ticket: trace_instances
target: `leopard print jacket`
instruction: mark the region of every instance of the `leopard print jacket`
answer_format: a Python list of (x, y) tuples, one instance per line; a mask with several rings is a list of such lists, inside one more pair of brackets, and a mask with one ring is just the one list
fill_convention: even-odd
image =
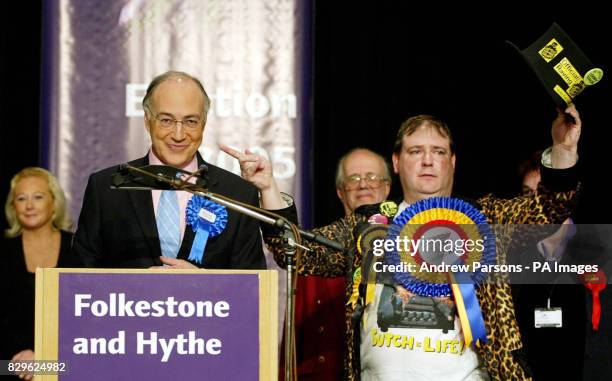
[[(530, 372), (523, 364), (518, 354), (522, 347), (521, 337), (516, 320), (514, 307), (509, 283), (502, 278), (498, 282), (482, 284), (477, 291), (487, 331), (488, 344), (479, 343), (476, 349), (483, 360), (492, 380), (498, 381), (521, 380), (530, 380)], [(489, 194), (475, 202), (491, 224), (535, 224), (560, 223), (568, 217), (575, 202), (579, 184), (573, 180), (564, 182), (557, 178), (552, 182), (555, 186), (544, 186), (546, 168), (543, 172), (543, 180), (537, 191), (532, 195), (508, 199), (499, 199)], [(360, 222), (366, 221), (366, 216), (357, 214), (336, 221), (326, 226), (312, 230), (317, 234), (341, 243), (347, 250), (340, 252), (315, 243), (307, 243), (311, 251), (299, 258), (297, 268), (299, 274), (303, 274), (332, 277), (347, 276), (346, 300), (348, 301), (353, 291), (353, 272), (361, 266), (361, 258), (355, 246), (354, 227)], [(354, 306), (346, 302), (345, 316), (346, 326), (344, 363), (345, 367), (345, 380), (356, 381), (360, 379), (359, 352), (354, 337), (360, 333), (353, 327)], [(262, 227), (266, 243), (274, 254), (274, 258), (280, 266), (285, 266), (281, 241), (275, 230)], [(505, 256), (511, 240), (497, 236), (497, 259), (500, 264), (505, 263)], [(277, 212), (291, 220), (297, 221), (296, 207), (292, 206)], [(562, 190), (558, 189), (560, 183), (564, 185)], [(564, 172), (559, 170), (552, 170), (552, 172)]]

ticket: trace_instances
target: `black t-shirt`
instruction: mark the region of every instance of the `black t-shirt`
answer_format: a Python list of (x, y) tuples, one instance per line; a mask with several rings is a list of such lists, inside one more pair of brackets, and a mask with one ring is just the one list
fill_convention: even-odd
[[(2, 243), (2, 266), (0, 266), (0, 289), (4, 294), (0, 309), (1, 329), (0, 336), (1, 354), (0, 359), (10, 359), (18, 352), (25, 349), (34, 349), (34, 322), (35, 300), (35, 274), (27, 271), (23, 249), (22, 236), (13, 238), (4, 239)], [(71, 250), (72, 233), (62, 231), (60, 251), (58, 259), (57, 267), (81, 267), (77, 258), (72, 255)]]

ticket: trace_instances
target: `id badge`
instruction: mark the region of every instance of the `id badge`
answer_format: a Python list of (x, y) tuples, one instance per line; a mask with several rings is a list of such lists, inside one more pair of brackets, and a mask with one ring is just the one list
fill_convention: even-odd
[(556, 308), (535, 308), (534, 313), (534, 322), (535, 328), (562, 328), (562, 309), (559, 307)]

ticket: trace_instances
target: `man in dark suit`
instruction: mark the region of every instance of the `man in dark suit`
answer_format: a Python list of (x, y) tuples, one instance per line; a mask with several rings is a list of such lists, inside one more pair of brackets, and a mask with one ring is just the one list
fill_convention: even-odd
[[(135, 191), (111, 190), (111, 175), (119, 168), (115, 166), (100, 171), (91, 175), (88, 182), (73, 247), (86, 267), (144, 268), (163, 265), (173, 268), (219, 268), (264, 269), (265, 265), (258, 222), (229, 209), (226, 227), (218, 236), (209, 236), (201, 263), (187, 260), (196, 234), (185, 221), (186, 207), (191, 196), (189, 192), (171, 190)], [(132, 161), (131, 165), (139, 167), (149, 164), (167, 165), (193, 172), (204, 162), (197, 150), (201, 143), (210, 101), (200, 81), (186, 73), (170, 71), (154, 78), (147, 90), (143, 103), (145, 114), (145, 126), (150, 135), (152, 144), (149, 152), (145, 157)], [(252, 205), (258, 205), (258, 192), (255, 187), (234, 174), (207, 163), (208, 168), (209, 190)]]

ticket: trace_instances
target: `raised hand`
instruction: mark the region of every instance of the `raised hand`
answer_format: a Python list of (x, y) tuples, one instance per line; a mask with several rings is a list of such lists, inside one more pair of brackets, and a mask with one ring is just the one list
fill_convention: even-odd
[(273, 178), (271, 164), (262, 156), (251, 152), (247, 149), (244, 153), (224, 145), (219, 148), (227, 154), (239, 160), (241, 172), (241, 177), (255, 185), (259, 190), (263, 191), (269, 189), (272, 184)]
[(242, 177), (256, 186), (260, 190), (261, 196), (261, 207), (268, 209), (281, 209), (287, 206), (281, 195), (273, 175), (271, 164), (267, 159), (260, 155), (251, 152), (247, 149), (244, 153), (224, 145), (219, 148), (227, 154), (239, 160)]
[(581, 131), (581, 121), (579, 113), (574, 104), (570, 104), (564, 111), (557, 109), (558, 114), (552, 125), (551, 133), (553, 141), (552, 154), (552, 163), (554, 168), (568, 168), (574, 165), (577, 160), (577, 149)]

